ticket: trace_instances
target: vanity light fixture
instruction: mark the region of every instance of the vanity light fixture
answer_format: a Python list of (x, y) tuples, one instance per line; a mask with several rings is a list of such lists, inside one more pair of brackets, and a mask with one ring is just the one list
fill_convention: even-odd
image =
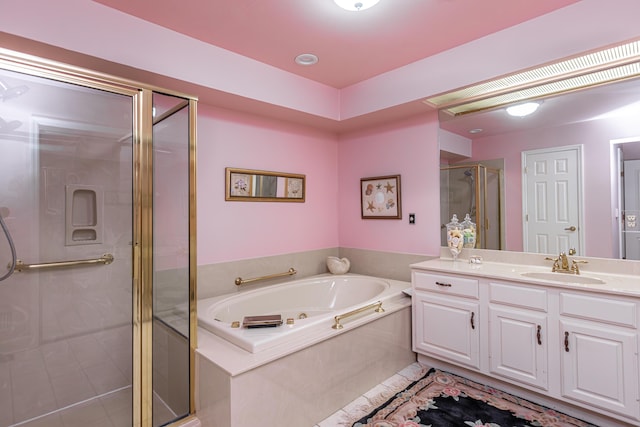
[(527, 103), (518, 104), (510, 106), (506, 108), (506, 112), (511, 116), (518, 117), (524, 117), (534, 113), (538, 108), (541, 104), (538, 102), (525, 102)]
[(361, 11), (369, 8), (377, 4), (380, 0), (333, 0), (337, 5), (342, 8), (349, 11)]
[(313, 54), (308, 53), (304, 53), (297, 56), (296, 55), (295, 61), (297, 64), (305, 66), (310, 66), (316, 64), (319, 60), (317, 56)]
[(640, 77), (640, 39), (626, 43), (606, 48), (537, 67), (428, 98), (422, 102), (442, 110), (454, 116), (503, 107), (510, 104), (540, 99), (546, 97), (633, 78)]

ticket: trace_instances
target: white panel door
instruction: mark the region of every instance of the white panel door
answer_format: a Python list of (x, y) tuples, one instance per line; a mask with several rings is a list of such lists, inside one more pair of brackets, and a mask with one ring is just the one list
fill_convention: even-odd
[(577, 254), (582, 254), (581, 207), (581, 146), (571, 146), (541, 150), (526, 151), (522, 154), (524, 169), (523, 179), (524, 241), (525, 251), (538, 253), (557, 254), (561, 252), (569, 253), (571, 249), (575, 249)]
[(640, 260), (640, 160), (624, 161), (624, 219), (623, 234), (625, 249), (625, 259)]

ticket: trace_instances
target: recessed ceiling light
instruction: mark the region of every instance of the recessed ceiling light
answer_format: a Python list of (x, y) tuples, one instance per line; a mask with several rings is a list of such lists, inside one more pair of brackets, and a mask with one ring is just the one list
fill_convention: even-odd
[(518, 117), (522, 117), (527, 116), (535, 112), (539, 108), (540, 103), (536, 102), (529, 102), (521, 104), (513, 105), (506, 108), (507, 113), (512, 116)]
[(333, 0), (337, 5), (342, 8), (349, 11), (361, 11), (369, 8), (377, 4), (380, 0)]
[(313, 65), (317, 63), (319, 60), (317, 56), (313, 54), (306, 53), (298, 55), (295, 59), (295, 62), (300, 65), (307, 66)]

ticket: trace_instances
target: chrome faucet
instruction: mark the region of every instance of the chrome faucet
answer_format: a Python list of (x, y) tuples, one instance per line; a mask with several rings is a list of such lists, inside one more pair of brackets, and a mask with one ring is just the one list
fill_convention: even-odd
[(546, 260), (550, 260), (554, 261), (552, 267), (552, 272), (557, 272), (564, 273), (580, 275), (579, 264), (582, 263), (587, 263), (587, 261), (581, 260), (575, 260), (575, 259), (570, 262), (567, 256), (564, 252), (560, 252), (559, 256), (556, 258), (551, 258), (547, 257)]

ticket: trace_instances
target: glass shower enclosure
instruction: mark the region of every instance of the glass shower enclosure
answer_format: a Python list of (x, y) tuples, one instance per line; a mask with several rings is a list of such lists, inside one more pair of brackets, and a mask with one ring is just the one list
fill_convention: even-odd
[(195, 99), (57, 64), (0, 50), (0, 243), (0, 426), (161, 426), (186, 418), (193, 412), (192, 377), (195, 342)]
[(486, 249), (504, 249), (503, 212), (504, 212), (502, 191), (503, 185), (502, 169), (489, 167), (483, 164), (470, 164), (443, 166), (440, 169), (441, 225), (441, 246), (447, 246), (446, 225), (455, 213), (461, 223), (467, 213), (476, 225), (477, 232), (475, 248)]

